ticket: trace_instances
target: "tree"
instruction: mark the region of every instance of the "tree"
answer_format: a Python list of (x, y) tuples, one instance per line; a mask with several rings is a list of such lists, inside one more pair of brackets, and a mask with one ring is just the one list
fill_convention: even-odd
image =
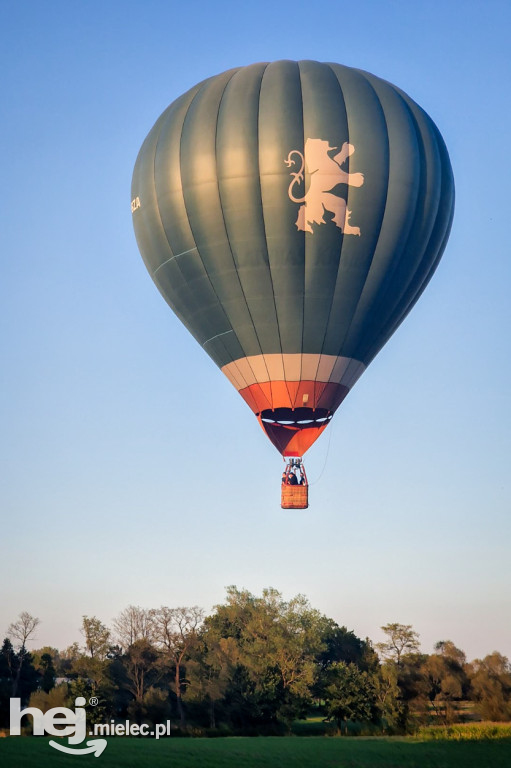
[(384, 642), (376, 644), (378, 650), (384, 659), (390, 659), (395, 661), (398, 667), (401, 665), (401, 661), (403, 654), (408, 653), (418, 652), (419, 648), (419, 635), (413, 630), (411, 625), (404, 625), (397, 623), (391, 623), (381, 627), (388, 639)]
[(183, 666), (197, 641), (198, 631), (202, 623), (204, 614), (203, 610), (197, 606), (173, 608), (163, 606), (159, 609), (153, 609), (150, 614), (153, 634), (156, 644), (162, 651), (164, 656), (173, 669), (174, 673), (174, 689), (180, 721), (180, 725), (183, 729), (186, 725), (185, 713), (182, 700), (184, 683), (183, 674)]
[(18, 648), (18, 661), (16, 674), (13, 681), (12, 696), (16, 697), (18, 694), (23, 667), (25, 660), (31, 661), (30, 654), (25, 652), (28, 641), (32, 638), (37, 627), (40, 623), (39, 619), (24, 611), (20, 615), (17, 621), (10, 624), (7, 633), (8, 637), (15, 642)]
[(246, 640), (250, 645), (250, 654), (254, 663), (256, 659), (263, 659), (265, 667), (268, 663), (277, 671), (283, 689), (301, 696), (307, 696), (314, 677), (316, 655), (322, 646), (319, 633), (320, 613), (312, 609), (304, 596), (299, 594), (286, 603), (278, 591), (273, 589), (264, 589), (262, 598), (256, 600), (254, 604), (255, 609), (245, 627)]
[(329, 681), (325, 688), (325, 707), (328, 716), (336, 721), (341, 731), (343, 724), (346, 733), (348, 721), (370, 722), (374, 717), (376, 701), (376, 694), (373, 682), (367, 672), (360, 671), (355, 664), (347, 664), (343, 662), (335, 662), (328, 671)]
[(10, 640), (6, 637), (0, 650), (0, 726), (7, 726), (9, 721), (9, 700), (12, 693), (13, 684), (16, 671), (16, 654)]
[(33, 639), (33, 635), (40, 622), (39, 618), (34, 617), (24, 610), (20, 615), (17, 621), (10, 624), (7, 632), (7, 636), (16, 643), (18, 647), (26, 647), (29, 639)]
[(427, 685), (427, 696), (438, 718), (446, 725), (452, 724), (457, 718), (456, 702), (462, 699), (463, 692), (464, 672), (457, 664), (452, 662), (446, 657), (440, 654), (431, 654), (425, 661), (421, 669)]
[(303, 714), (312, 697), (312, 689), (317, 671), (317, 656), (324, 648), (321, 633), (324, 617), (310, 606), (301, 594), (285, 602), (277, 589), (264, 589), (261, 597), (256, 597), (246, 590), (239, 590), (233, 586), (228, 588), (226, 604), (217, 606), (213, 615), (206, 619), (206, 633), (207, 643), (229, 640), (230, 644), (224, 647), (231, 655), (231, 666), (229, 684), (226, 691), (226, 698), (229, 704), (229, 718), (238, 726), (285, 723), (288, 728), (291, 721)]
[(435, 646), (436, 653), (427, 656), (421, 666), (421, 672), (424, 678), (426, 695), (437, 717), (447, 725), (457, 721), (458, 703), (466, 694), (468, 689), (468, 682), (466, 672), (466, 657), (464, 652), (456, 647), (451, 640), (438, 641)]
[(110, 630), (96, 617), (83, 616), (81, 632), (85, 639), (84, 654), (79, 654), (72, 664), (72, 672), (79, 678), (90, 681), (93, 692), (96, 696), (99, 688), (107, 679), (109, 663), (108, 655), (110, 650)]
[(45, 693), (49, 693), (55, 684), (56, 672), (53, 663), (53, 659), (50, 653), (44, 653), (41, 657), (40, 666), (41, 664), (42, 676), (40, 686)]
[(469, 667), (472, 697), (475, 701), (479, 714), (485, 719), (497, 721), (511, 719), (511, 666), (507, 657), (495, 651), (481, 660), (476, 659)]
[(383, 731), (399, 729), (403, 722), (404, 710), (404, 706), (401, 697), (401, 691), (399, 686), (398, 669), (395, 661), (386, 661), (372, 674), (372, 680), (374, 688), (376, 705), (380, 716)]
[(64, 650), (58, 653), (57, 662), (57, 675), (63, 677), (72, 677), (76, 675), (74, 670), (76, 665), (82, 654), (78, 643), (74, 642)]
[(457, 665), (458, 668), (463, 668), (466, 663), (466, 654), (461, 649), (457, 648), (453, 642), (449, 640), (440, 641), (435, 644), (435, 652), (449, 661)]
[(42, 689), (34, 692), (30, 697), (29, 706), (38, 708), (44, 713), (50, 709), (56, 707), (65, 707), (69, 705), (73, 706), (74, 702), (69, 702), (69, 692), (67, 683), (60, 684), (62, 685), (54, 687), (48, 692), (46, 692)]
[(395, 665), (398, 677), (398, 685), (400, 690), (401, 712), (399, 723), (400, 730), (407, 732), (413, 729), (416, 724), (425, 722), (428, 716), (430, 703), (428, 696), (429, 686), (423, 672), (424, 665), (428, 657), (424, 654), (410, 652), (402, 655), (399, 666), (395, 661), (388, 661)]
[(118, 617), (112, 622), (117, 640), (123, 649), (127, 649), (135, 643), (139, 641), (144, 640), (150, 643), (153, 639), (153, 623), (151, 619), (151, 612), (138, 606), (130, 605), (120, 613)]
[(9, 680), (10, 682), (9, 688), (12, 688), (12, 682), (15, 671), (15, 657), (16, 655), (12, 644), (9, 638), (5, 638), (0, 652), (0, 680), (4, 681)]
[(94, 696), (98, 699), (98, 703), (94, 706), (87, 706), (87, 726), (104, 723), (108, 722), (109, 718), (114, 715), (112, 703), (112, 690), (108, 689), (105, 691), (97, 685), (97, 683), (88, 678), (78, 677), (68, 684), (70, 704), (72, 708), (77, 697), (85, 698), (86, 702), (89, 702), (90, 698)]
[(36, 690), (39, 686), (40, 679), (40, 675), (33, 664), (32, 655), (23, 645), (14, 656), (14, 663), (16, 671), (15, 676), (15, 686), (16, 693), (14, 695), (20, 698), (23, 703), (27, 702), (32, 692)]
[(144, 702), (146, 693), (158, 676), (156, 665), (158, 658), (158, 651), (145, 639), (138, 639), (130, 645), (121, 659), (126, 675), (127, 680), (126, 687), (132, 695), (134, 700), (130, 708), (130, 714), (136, 718), (137, 722), (141, 723), (145, 712)]
[(317, 662), (322, 668), (326, 668), (335, 662), (343, 661), (346, 663), (353, 663), (360, 667), (365, 666), (368, 642), (362, 640), (344, 626), (340, 627), (334, 620), (326, 617), (322, 617), (321, 626), (321, 636), (323, 648), (319, 653), (317, 657)]
[(329, 682), (328, 671), (332, 665), (338, 662), (343, 662), (347, 664), (355, 664), (362, 671), (374, 673), (379, 669), (379, 659), (368, 638), (362, 640), (345, 627), (340, 627), (334, 620), (322, 616), (320, 634), (323, 648), (316, 657), (317, 664), (316, 679), (313, 689), (315, 698), (320, 701), (325, 698), (324, 688)]
[(278, 591), (270, 588), (263, 590), (263, 596), (254, 602), (254, 611), (245, 628), (246, 642), (245, 646), (246, 656), (252, 670), (262, 672), (265, 678), (274, 676), (276, 686), (275, 691), (278, 704), (278, 715), (289, 727), (293, 719), (303, 714), (311, 698), (311, 689), (316, 677), (316, 659), (323, 647), (320, 629), (322, 621), (321, 613), (311, 607), (304, 595), (298, 595), (285, 602)]
[(106, 626), (102, 624), (100, 620), (96, 617), (89, 617), (84, 615), (83, 618), (81, 631), (85, 639), (85, 648), (91, 658), (95, 658), (104, 659), (107, 655), (110, 645), (110, 632)]
[(187, 664), (187, 672), (188, 684), (186, 692), (186, 699), (201, 706), (205, 704), (209, 721), (209, 728), (216, 729), (216, 705), (224, 698), (234, 671), (238, 655), (234, 638), (215, 637), (214, 632), (202, 631), (199, 637), (199, 642), (195, 648)]
[(144, 720), (149, 721), (154, 724), (162, 723), (169, 719), (170, 715), (170, 706), (168, 693), (155, 686), (150, 686), (144, 694), (143, 701)]

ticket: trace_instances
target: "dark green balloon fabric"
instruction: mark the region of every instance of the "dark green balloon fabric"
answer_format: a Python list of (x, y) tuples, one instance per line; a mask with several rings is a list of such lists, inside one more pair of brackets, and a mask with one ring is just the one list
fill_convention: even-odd
[[(170, 105), (152, 128), (137, 158), (132, 184), (133, 218), (137, 241), (150, 274), (168, 303), (219, 367), (246, 356), (276, 353), (310, 353), (350, 357), (368, 365), (423, 292), (441, 257), (450, 229), (454, 205), (454, 183), (448, 155), (439, 131), (425, 112), (401, 90), (369, 73), (336, 64), (280, 61), (233, 69), (200, 83)], [(340, 151), (346, 142), (355, 148), (342, 167), (351, 174), (364, 174), (362, 186), (340, 183), (331, 193), (347, 200), (351, 226), (360, 228), (360, 235), (346, 233), (332, 221), (332, 213), (325, 209), (325, 224), (312, 223), (311, 232), (297, 228), (298, 205), (288, 194), (293, 171), (285, 162), (292, 150), (304, 154), (307, 139), (317, 139)], [(314, 179), (312, 172), (294, 186), (294, 196), (303, 198)]]

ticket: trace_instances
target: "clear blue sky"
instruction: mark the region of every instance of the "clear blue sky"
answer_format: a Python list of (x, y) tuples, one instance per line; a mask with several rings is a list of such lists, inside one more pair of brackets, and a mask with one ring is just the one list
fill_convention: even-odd
[[(42, 618), (37, 643), (63, 647), (78, 639), (82, 614), (96, 615), (107, 623), (130, 603), (149, 607), (199, 604), (208, 610), (223, 599), (225, 585), (234, 584), (257, 593), (271, 584), (289, 598), (301, 591), (318, 608), (359, 635), (381, 640), (380, 625), (392, 621), (414, 625), (427, 653), (438, 640), (451, 639), (474, 659), (497, 649), (511, 657), (510, 587), (511, 417), (509, 202), (510, 164), (511, 4), (494, 0), (283, 2), (56, 1), (40, 2), (4, 3), (0, 36), (2, 115), (0, 126), (2, 152), (0, 321), (1, 325), (0, 635), (23, 609)], [(312, 505), (306, 513), (280, 510), (281, 460), (244, 402), (168, 309), (145, 270), (133, 236), (130, 207), (131, 173), (141, 142), (165, 106), (198, 81), (234, 66), (284, 58), (334, 61), (368, 70), (402, 87), (431, 114), (447, 142), (456, 180), (457, 204), (451, 237), (439, 269), (419, 303), (352, 391), (325, 434), (306, 456)], [(211, 394), (222, 407), (213, 411)]]

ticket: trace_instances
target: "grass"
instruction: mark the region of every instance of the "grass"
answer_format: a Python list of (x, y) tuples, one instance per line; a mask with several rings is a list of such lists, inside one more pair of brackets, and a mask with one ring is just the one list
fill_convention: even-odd
[[(197, 739), (171, 738), (158, 741), (148, 738), (110, 738), (106, 749), (97, 763), (98, 768), (270, 768), (390, 768), (509, 768), (511, 764), (511, 739), (423, 741), (411, 738), (382, 737), (377, 738), (256, 737), (252, 738)], [(8, 737), (0, 740), (0, 765), (4, 768), (56, 768), (77, 765), (77, 756), (67, 756), (50, 747), (46, 738), (26, 737)], [(80, 765), (95, 763), (96, 758), (91, 755), (80, 756)]]

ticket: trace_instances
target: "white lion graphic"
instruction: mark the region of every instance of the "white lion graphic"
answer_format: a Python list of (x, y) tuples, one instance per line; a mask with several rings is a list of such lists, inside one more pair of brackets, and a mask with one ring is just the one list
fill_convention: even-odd
[[(348, 223), (352, 212), (347, 209), (346, 199), (330, 193), (334, 187), (341, 183), (359, 187), (364, 183), (363, 173), (349, 173), (340, 168), (356, 148), (345, 141), (339, 153), (332, 158), (328, 153), (338, 148), (330, 147), (327, 140), (307, 138), (305, 145), (305, 158), (299, 150), (292, 150), (285, 161), (288, 168), (295, 164), (292, 155), (297, 154), (301, 160), (301, 166), (298, 172), (290, 172), (293, 178), (288, 189), (289, 198), (296, 203), (303, 203), (299, 209), (296, 224), (298, 230), (313, 233), (312, 223), (321, 224), (326, 223), (323, 216), (325, 209), (334, 214), (333, 221), (344, 234), (360, 235), (360, 228), (352, 226)], [(303, 181), (305, 165), (310, 176), (310, 186), (304, 197), (296, 198), (293, 194), (293, 186)]]

